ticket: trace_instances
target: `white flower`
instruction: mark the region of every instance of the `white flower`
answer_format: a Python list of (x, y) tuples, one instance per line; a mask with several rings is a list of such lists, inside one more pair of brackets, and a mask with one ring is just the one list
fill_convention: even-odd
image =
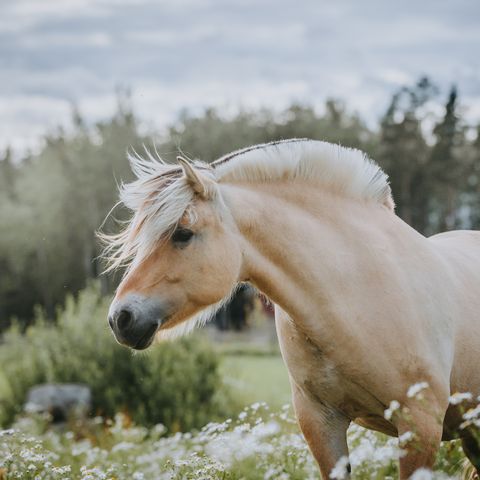
[(423, 468), (416, 470), (412, 476), (411, 475), (410, 480), (433, 480), (434, 478), (433, 472), (429, 470), (424, 468)]
[(398, 437), (398, 440), (400, 445), (404, 445), (414, 438), (414, 433), (410, 431), (407, 431)]
[(407, 397), (412, 398), (417, 398), (421, 399), (422, 397), (420, 394), (419, 396), (420, 392), (421, 392), (429, 387), (429, 384), (426, 382), (419, 382), (410, 386), (407, 392)]
[(335, 466), (332, 470), (330, 474), (330, 478), (333, 479), (341, 480), (346, 479), (348, 474), (349, 458), (346, 456), (342, 456), (337, 462)]
[(462, 415), (465, 420), (472, 420), (480, 416), (480, 404), (473, 408), (470, 409)]
[(114, 452), (130, 450), (136, 446), (132, 443), (128, 442), (121, 442), (115, 445), (114, 445), (111, 451)]
[(388, 410), (387, 408), (384, 412), (384, 415), (385, 419), (390, 420), (392, 417), (395, 411), (396, 411), (400, 408), (400, 404), (398, 401), (394, 400), (392, 400), (389, 405)]
[(474, 425), (480, 428), (480, 404), (475, 407), (476, 408), (471, 408), (464, 413), (463, 415), (463, 419), (465, 420), (460, 426), (461, 430), (473, 424)]
[(59, 467), (52, 467), (52, 472), (58, 474), (63, 474), (63, 475), (71, 472), (71, 468), (68, 464), (67, 466)]
[(471, 401), (473, 397), (471, 393), (469, 392), (460, 393), (462, 392), (456, 392), (449, 397), (449, 403), (452, 405), (457, 405), (463, 402), (464, 401)]

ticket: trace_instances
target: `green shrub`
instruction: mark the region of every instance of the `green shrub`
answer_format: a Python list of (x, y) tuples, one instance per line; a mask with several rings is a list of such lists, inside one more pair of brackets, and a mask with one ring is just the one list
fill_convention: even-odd
[(28, 389), (33, 385), (46, 382), (75, 383), (86, 383), (92, 390), (95, 414), (111, 417), (118, 411), (125, 413), (137, 423), (148, 425), (163, 423), (170, 431), (187, 430), (201, 426), (214, 418), (224, 417), (230, 404), (218, 370), (219, 358), (205, 342), (196, 337), (154, 346), (146, 353), (136, 354), (117, 344), (109, 330), (106, 320), (108, 301), (100, 296), (96, 288), (90, 287), (81, 293), (76, 301), (71, 297), (67, 300), (65, 308), (59, 312), (56, 325), (48, 324), (39, 311), (32, 326), (23, 335), (15, 325), (5, 333), (0, 349), (0, 424), (6, 425), (21, 411)]

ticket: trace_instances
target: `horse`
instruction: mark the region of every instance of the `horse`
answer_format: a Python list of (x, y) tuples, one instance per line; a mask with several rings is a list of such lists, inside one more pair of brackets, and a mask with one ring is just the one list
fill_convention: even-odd
[[(254, 146), (233, 152), (209, 164), (178, 157), (176, 164), (167, 164), (147, 150), (146, 156), (129, 155), (136, 180), (121, 187), (120, 201), (134, 213), (121, 232), (107, 237), (106, 257), (111, 261), (109, 269), (126, 268), (110, 307), (108, 321), (119, 343), (138, 350), (147, 348), (156, 340), (174, 338), (202, 325), (231, 298), (239, 284), (250, 283), (273, 302), (280, 349), (289, 374), (294, 410), (300, 427), (324, 479), (348, 453), (346, 433), (351, 422), (401, 438), (414, 432), (415, 442), (408, 442), (399, 461), (401, 479), (408, 479), (418, 468), (431, 468), (441, 441), (459, 435), (466, 455), (480, 472), (480, 449), (469, 429), (459, 429), (462, 419), (461, 411), (448, 400), (453, 392), (470, 392), (475, 396), (480, 394), (478, 358), (480, 351), (480, 234), (472, 231), (453, 231), (426, 238), (397, 217), (387, 176), (378, 165), (358, 150), (306, 139), (293, 139)], [(421, 403), (408, 389), (413, 383), (425, 387)], [(384, 414), (396, 401), (408, 415)]]

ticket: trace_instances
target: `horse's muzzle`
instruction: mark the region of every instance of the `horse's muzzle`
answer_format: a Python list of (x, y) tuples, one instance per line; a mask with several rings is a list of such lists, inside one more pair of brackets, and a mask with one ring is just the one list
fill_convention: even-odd
[(164, 311), (160, 303), (154, 300), (139, 297), (135, 296), (129, 296), (123, 301), (112, 303), (109, 313), (108, 321), (117, 341), (121, 344), (137, 350), (142, 350), (148, 348), (154, 340), (155, 335), (165, 316)]

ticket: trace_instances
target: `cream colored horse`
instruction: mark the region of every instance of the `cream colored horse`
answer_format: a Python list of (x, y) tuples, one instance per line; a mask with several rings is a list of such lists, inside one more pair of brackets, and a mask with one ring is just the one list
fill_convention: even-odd
[[(310, 140), (291, 140), (248, 148), (228, 155), (210, 165), (199, 162), (192, 164), (180, 158), (180, 166), (165, 164), (153, 158), (131, 160), (139, 180), (123, 187), (122, 201), (135, 212), (125, 231), (110, 239), (109, 255), (113, 266), (130, 265), (110, 308), (109, 321), (118, 341), (133, 348), (144, 349), (155, 339), (179, 335), (206, 321), (230, 296), (240, 282), (250, 282), (275, 303), (276, 323), (283, 358), (288, 368), (297, 420), (326, 480), (339, 458), (348, 455), (346, 432), (351, 421), (395, 436), (413, 430), (417, 441), (406, 446), (407, 454), (400, 459), (400, 477), (406, 480), (418, 467), (431, 467), (442, 437), (447, 440), (457, 428), (461, 417), (449, 404), (449, 394), (459, 391), (480, 394), (480, 372), (478, 366), (480, 350), (480, 235), (474, 232), (458, 231), (424, 238), (395, 215), (387, 176), (361, 152)], [(480, 453), (475, 441), (464, 432), (464, 449), (476, 468), (480, 468)], [(406, 396), (409, 385), (428, 381), (424, 403)], [(410, 413), (386, 420), (383, 414), (392, 400), (398, 400)]]

